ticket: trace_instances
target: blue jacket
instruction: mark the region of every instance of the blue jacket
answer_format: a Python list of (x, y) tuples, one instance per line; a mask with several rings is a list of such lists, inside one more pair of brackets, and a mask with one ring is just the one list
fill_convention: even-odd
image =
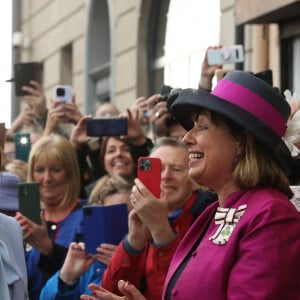
[(98, 261), (96, 261), (87, 271), (86, 273), (81, 276), (79, 280), (76, 284), (71, 286), (67, 285), (59, 279), (59, 271), (48, 280), (42, 291), (39, 300), (68, 300), (79, 299), (81, 294), (86, 294), (91, 295), (91, 292), (87, 284), (92, 283), (101, 284), (101, 280), (106, 266)]
[(65, 259), (69, 244), (75, 240), (82, 221), (82, 207), (87, 201), (81, 201), (73, 211), (64, 219), (58, 222), (47, 222), (48, 233), (53, 242), (53, 254), (51, 258), (43, 256), (34, 248), (27, 246), (25, 254), (27, 267), (29, 294), (30, 300), (38, 300), (41, 290), (46, 282), (56, 271), (60, 269)]

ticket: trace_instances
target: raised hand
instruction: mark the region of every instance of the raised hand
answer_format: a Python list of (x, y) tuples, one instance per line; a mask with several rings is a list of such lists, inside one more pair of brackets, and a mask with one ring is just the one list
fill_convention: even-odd
[(68, 103), (65, 103), (64, 106), (66, 118), (68, 121), (69, 122), (75, 125), (76, 125), (83, 116), (76, 102), (75, 97), (73, 94), (73, 98), (72, 102)]
[(174, 234), (172, 229), (168, 221), (168, 204), (164, 196), (159, 199), (155, 198), (153, 195), (139, 179), (135, 179), (135, 186), (133, 186), (131, 196), (130, 196), (133, 207), (142, 223), (148, 228), (155, 243), (166, 243), (170, 241), (174, 238)]
[(127, 108), (126, 113), (120, 114), (120, 117), (126, 117), (128, 122), (128, 131), (126, 136), (122, 136), (123, 139), (130, 139), (134, 145), (141, 145), (146, 142), (146, 138), (145, 136), (139, 119), (140, 111), (136, 109), (128, 109)]
[(47, 120), (43, 134), (44, 135), (48, 135), (54, 132), (58, 127), (59, 123), (66, 123), (67, 121), (66, 114), (63, 101), (51, 101), (51, 104), (48, 113)]
[(212, 80), (215, 74), (215, 71), (222, 68), (222, 65), (210, 65), (208, 64), (207, 51), (209, 49), (216, 49), (223, 48), (220, 46), (217, 46), (213, 47), (208, 47), (205, 54), (202, 64), (201, 69), (201, 75), (199, 83), (199, 88), (205, 89), (206, 90), (210, 90), (212, 87)]
[(90, 119), (92, 119), (92, 115), (88, 115), (82, 117), (77, 124), (73, 129), (70, 137), (70, 141), (76, 150), (77, 149), (79, 148), (81, 144), (87, 143), (90, 139), (91, 138), (87, 136), (86, 131), (86, 121)]
[(29, 106), (33, 108), (38, 117), (42, 117), (46, 115), (47, 110), (46, 109), (46, 97), (43, 89), (40, 83), (36, 81), (31, 80), (30, 83), (31, 86), (23, 86), (22, 89), (23, 90), (29, 93), (30, 95), (22, 97), (21, 100), (28, 104)]
[(160, 136), (164, 136), (168, 135), (168, 128), (166, 122), (171, 116), (171, 115), (168, 110), (166, 101), (159, 101), (162, 95), (158, 94), (154, 94), (156, 95), (153, 95), (147, 99), (147, 103), (149, 114), (149, 119), (150, 123), (152, 126), (152, 132), (154, 139)]
[(39, 225), (27, 218), (19, 212), (17, 212), (15, 218), (19, 223), (21, 227), (23, 234), (23, 240), (26, 244), (27, 243), (44, 255), (47, 256), (51, 256), (53, 247), (53, 244), (48, 234), (46, 222), (42, 215), (41, 213), (41, 215), (42, 225)]
[(96, 256), (99, 261), (106, 265), (108, 265), (109, 264), (112, 257), (117, 247), (116, 245), (103, 243), (98, 248), (97, 246), (96, 252), (97, 250)]
[(137, 212), (133, 209), (132, 209), (129, 214), (128, 219), (128, 225), (129, 229), (128, 234), (128, 241), (131, 247), (138, 251), (142, 250), (144, 247), (146, 242), (150, 237), (150, 233), (146, 226), (144, 225), (137, 214)]
[(24, 126), (38, 126), (36, 118), (36, 116), (34, 108), (27, 106), (29, 107), (25, 107), (13, 121), (10, 128), (8, 130), (6, 134), (9, 136), (12, 136), (17, 132)]
[(90, 254), (85, 253), (84, 243), (78, 243), (72, 242), (69, 246), (68, 252), (65, 260), (60, 272), (60, 277), (65, 283), (70, 285), (75, 284), (81, 275), (84, 274), (95, 261), (96, 257)]
[(145, 97), (138, 97), (134, 102), (131, 109), (140, 111), (139, 112), (139, 119), (141, 124), (144, 125), (148, 124), (149, 122), (148, 115), (149, 115), (147, 103), (147, 98)]

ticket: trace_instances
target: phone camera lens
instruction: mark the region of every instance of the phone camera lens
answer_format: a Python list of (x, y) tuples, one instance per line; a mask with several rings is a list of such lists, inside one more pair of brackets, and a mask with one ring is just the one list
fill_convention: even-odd
[(147, 160), (142, 160), (140, 164), (140, 169), (144, 171), (149, 171), (151, 167), (151, 163), (150, 160), (146, 159)]
[(65, 96), (65, 89), (63, 88), (57, 88), (57, 96)]

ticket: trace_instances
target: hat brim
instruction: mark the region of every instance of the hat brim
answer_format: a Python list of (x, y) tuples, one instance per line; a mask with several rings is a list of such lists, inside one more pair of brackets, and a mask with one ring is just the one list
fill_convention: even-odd
[(12, 195), (4, 194), (0, 194), (0, 199), (2, 199), (0, 202), (0, 210), (11, 211), (18, 211), (19, 209), (18, 201), (17, 197), (16, 197)]
[(194, 126), (192, 118), (197, 110), (203, 108), (217, 113), (233, 121), (253, 134), (268, 150), (275, 158), (285, 170), (288, 170), (290, 165), (291, 155), (289, 150), (282, 139), (282, 138), (275, 134), (272, 130), (250, 113), (241, 108), (214, 95), (203, 90), (196, 90), (195, 93), (185, 94), (180, 93), (177, 99), (172, 103), (171, 110), (175, 117), (187, 131), (191, 129)]

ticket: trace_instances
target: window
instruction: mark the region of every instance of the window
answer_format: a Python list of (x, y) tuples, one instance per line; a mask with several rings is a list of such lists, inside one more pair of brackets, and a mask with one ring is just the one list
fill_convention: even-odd
[(206, 1), (202, 0), (195, 1), (193, 0), (172, 0), (170, 1), (160, 1), (156, 6), (152, 13), (156, 13), (155, 17), (152, 16), (153, 21), (156, 16), (156, 32), (151, 32), (157, 37), (151, 40), (156, 44), (150, 52), (151, 57), (150, 62), (151, 82), (150, 86), (153, 90), (150, 92), (155, 93), (160, 92), (160, 87), (163, 83), (170, 86), (183, 88), (190, 87), (197, 88), (200, 77), (201, 66), (206, 49), (209, 46), (219, 44), (219, 33), (220, 15), (219, 0)]
[(66, 46), (62, 49), (61, 61), (60, 78), (61, 85), (62, 84), (67, 84), (72, 85), (73, 68), (72, 59), (72, 46), (71, 44)]
[(111, 97), (110, 93), (111, 93), (110, 87), (111, 81), (111, 68), (110, 53), (111, 49), (110, 44), (110, 34), (109, 17), (107, 0), (91, 0), (90, 3), (88, 20), (87, 37), (86, 65), (87, 69), (86, 76), (86, 92), (85, 111), (88, 113), (93, 113), (96, 104), (106, 101)]
[(298, 67), (300, 63), (300, 23), (298, 18), (289, 20), (287, 20), (280, 25), (281, 51), (281, 90), (289, 89), (293, 92), (297, 92), (298, 96), (300, 93), (300, 72)]

